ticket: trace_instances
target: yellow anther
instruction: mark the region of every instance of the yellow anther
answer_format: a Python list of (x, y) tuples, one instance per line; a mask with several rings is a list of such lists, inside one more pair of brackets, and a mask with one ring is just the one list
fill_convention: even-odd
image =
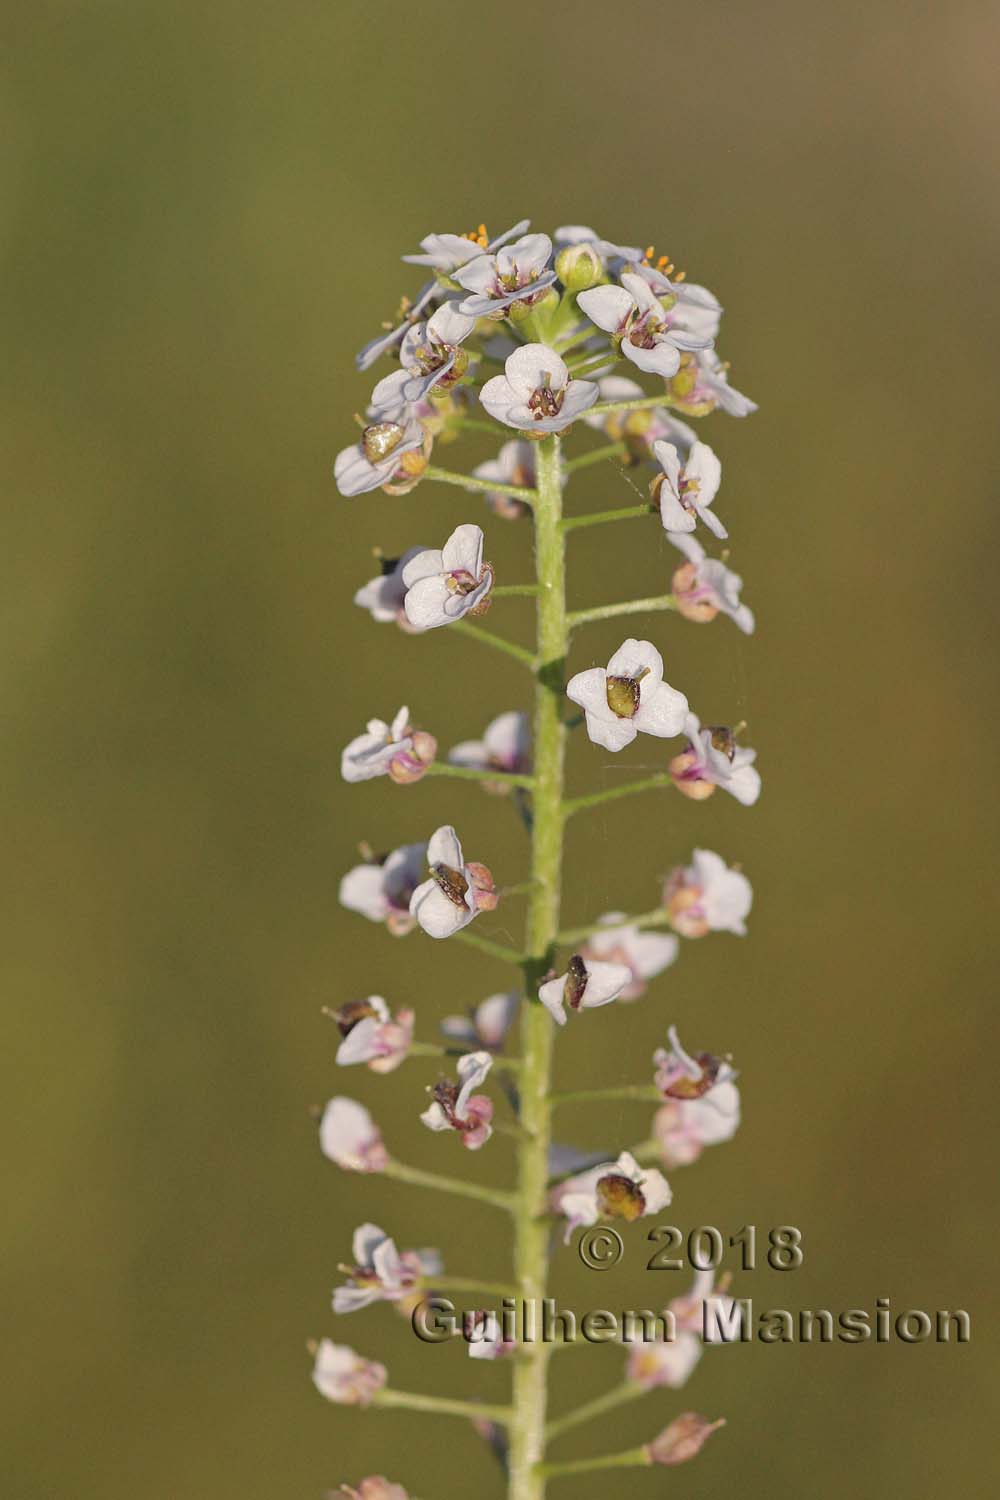
[(476, 230), (470, 231), (463, 234), (462, 237), (477, 245), (482, 249), (487, 249), (489, 241), (486, 225), (481, 223)]

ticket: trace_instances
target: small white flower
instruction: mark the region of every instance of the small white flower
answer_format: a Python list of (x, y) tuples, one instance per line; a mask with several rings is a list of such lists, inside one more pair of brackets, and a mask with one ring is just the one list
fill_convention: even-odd
[(492, 1129), (493, 1103), (486, 1095), (474, 1095), (474, 1090), (484, 1082), (493, 1064), (493, 1057), (489, 1052), (481, 1051), (462, 1056), (457, 1065), (458, 1086), (444, 1079), (432, 1088), (433, 1102), (419, 1117), (427, 1128), (435, 1132), (454, 1130), (460, 1132), (465, 1148), (477, 1150), (491, 1137)]
[(663, 527), (667, 534), (692, 532), (699, 518), (717, 537), (725, 539), (728, 533), (722, 522), (710, 508), (717, 494), (721, 481), (721, 464), (713, 450), (701, 441), (694, 443), (683, 466), (677, 448), (670, 442), (658, 441), (653, 444), (653, 452), (662, 472), (653, 480), (652, 493), (659, 506)]
[(338, 1345), (324, 1338), (317, 1347), (312, 1378), (317, 1390), (327, 1399), (338, 1404), (367, 1406), (381, 1387), (386, 1384), (387, 1372), (383, 1365), (365, 1359), (347, 1346)]
[(723, 309), (715, 295), (706, 287), (680, 279), (671, 280), (657, 266), (641, 263), (635, 267), (636, 274), (642, 278), (669, 311), (670, 325), (702, 338), (710, 345), (718, 335)]
[(575, 1011), (603, 1006), (620, 997), (631, 978), (631, 970), (623, 964), (584, 960), (579, 954), (573, 954), (566, 973), (548, 980), (540, 985), (538, 992), (539, 999), (560, 1026), (566, 1023), (566, 1006)]
[(403, 1486), (392, 1482), (379, 1474), (361, 1479), (358, 1488), (345, 1484), (330, 1496), (328, 1500), (336, 1500), (337, 1495), (345, 1496), (347, 1500), (410, 1500), (408, 1493)]
[(377, 1225), (366, 1223), (356, 1229), (352, 1242), (353, 1266), (340, 1268), (348, 1275), (347, 1284), (334, 1290), (332, 1306), (335, 1313), (344, 1314), (359, 1310), (378, 1301), (398, 1302), (420, 1285), (424, 1277), (441, 1274), (443, 1260), (437, 1251), (426, 1250), (398, 1252), (394, 1241)]
[(490, 415), (509, 426), (539, 434), (562, 431), (598, 400), (598, 386), (592, 381), (571, 379), (565, 361), (545, 344), (530, 343), (518, 347), (505, 361), (505, 375), (492, 377), (481, 389), (479, 399)]
[(401, 1009), (395, 1021), (383, 997), (373, 995), (364, 1000), (349, 1002), (331, 1014), (343, 1037), (336, 1055), (337, 1065), (344, 1066), (366, 1063), (373, 1072), (382, 1073), (393, 1071), (406, 1057), (412, 1042), (415, 1016), (412, 1009)]
[[(502, 445), (496, 458), (483, 462), (472, 471), (474, 477), (487, 481), (524, 488), (534, 488), (536, 480), (535, 461), (535, 451), (532, 443), (523, 439), (512, 439)], [(484, 497), (486, 503), (495, 514), (507, 519), (518, 519), (530, 513), (530, 507), (514, 497), (500, 493), (487, 492)]]
[(451, 1040), (474, 1048), (495, 1052), (502, 1047), (505, 1037), (520, 1007), (521, 997), (517, 991), (491, 995), (466, 1016), (449, 1016), (440, 1021), (440, 1030)]
[(521, 774), (529, 770), (531, 762), (530, 754), (531, 734), (529, 717), (520, 711), (508, 711), (493, 719), (486, 727), (482, 740), (472, 740), (461, 742), (450, 749), (447, 758), (450, 763), (466, 768), (512, 774)]
[(387, 487), (394, 493), (404, 493), (418, 480), (426, 465), (430, 447), (430, 438), (426, 429), (419, 421), (409, 420), (404, 423), (392, 420), (373, 421), (366, 426), (358, 442), (340, 452), (335, 460), (334, 477), (341, 495), (350, 497)]
[(367, 1173), (383, 1171), (388, 1158), (381, 1135), (368, 1110), (358, 1102), (342, 1096), (330, 1100), (324, 1109), (319, 1128), (322, 1153), (345, 1170)]
[(697, 538), (688, 532), (668, 533), (668, 538), (689, 560), (674, 571), (671, 586), (678, 612), (688, 619), (701, 623), (710, 622), (719, 612), (728, 615), (742, 632), (752, 634), (755, 628), (754, 615), (747, 605), (740, 602), (742, 578), (721, 561), (709, 558)]
[(493, 254), (480, 254), (453, 272), (453, 279), (468, 293), (459, 304), (460, 312), (474, 318), (504, 311), (515, 303), (524, 302), (530, 304), (556, 280), (556, 272), (548, 267), (552, 252), (552, 242), (545, 234), (527, 234)]
[(621, 1000), (634, 1000), (645, 992), (649, 980), (661, 973), (675, 961), (679, 951), (679, 943), (674, 935), (644, 930), (626, 921), (624, 914), (612, 912), (600, 917), (601, 929), (590, 936), (581, 950), (584, 956), (605, 962), (625, 965), (629, 971), (629, 981), (621, 993)]
[(516, 1340), (507, 1340), (502, 1337), (500, 1320), (496, 1312), (487, 1310), (467, 1313), (463, 1321), (463, 1334), (467, 1343), (468, 1353), (471, 1358), (493, 1360), (504, 1357), (514, 1352), (518, 1346)]
[(722, 787), (744, 805), (749, 806), (757, 802), (761, 789), (761, 777), (754, 764), (757, 751), (737, 745), (734, 731), (724, 726), (702, 726), (697, 716), (689, 712), (683, 730), (691, 747), (670, 762), (668, 769), (677, 789), (694, 800), (702, 800), (714, 792), (715, 787)]
[(489, 252), (494, 252), (514, 238), (523, 235), (530, 226), (530, 219), (521, 221), (503, 234), (490, 241), (487, 236), (485, 226), (480, 225), (477, 235), (458, 235), (450, 233), (428, 235), (420, 242), (422, 254), (402, 256), (402, 260), (407, 263), (431, 268), (442, 276), (451, 277), (456, 271), (469, 262)]
[(407, 563), (427, 550), (424, 546), (416, 546), (407, 550), (399, 559), (384, 559), (382, 573), (371, 580), (355, 593), (353, 603), (368, 610), (377, 623), (394, 622), (407, 631), (412, 630), (405, 616), (404, 603), (407, 589), (402, 576)]
[(414, 924), (410, 911), (410, 901), (423, 873), (427, 845), (423, 842), (402, 846), (381, 859), (371, 860), (352, 869), (342, 879), (339, 890), (339, 901), (343, 906), (376, 922), (384, 922), (394, 935), (401, 936), (411, 930)]
[(686, 356), (681, 378), (677, 383), (677, 388), (670, 391), (672, 403), (687, 415), (702, 416), (718, 408), (735, 417), (745, 417), (758, 410), (757, 404), (729, 384), (728, 365), (720, 361), (714, 350), (703, 350), (693, 356)]
[(671, 1049), (657, 1049), (653, 1059), (656, 1068), (655, 1083), (667, 1101), (654, 1116), (653, 1131), (668, 1167), (686, 1165), (698, 1158), (705, 1146), (724, 1142), (734, 1135), (740, 1123), (740, 1095), (735, 1081), (737, 1074), (728, 1062), (709, 1053), (700, 1053), (696, 1059), (685, 1053), (674, 1026), (667, 1031)]
[(752, 906), (752, 887), (743, 872), (728, 867), (722, 857), (711, 851), (695, 848), (690, 866), (676, 868), (668, 878), (664, 890), (664, 902), (672, 925), (677, 932), (688, 938), (701, 937), (712, 931), (723, 931), (742, 936), (746, 934), (745, 920)]
[(407, 330), (400, 349), (401, 368), (379, 381), (372, 393), (371, 404), (377, 411), (396, 412), (401, 404), (405, 407), (425, 400), (435, 388), (444, 391), (450, 389), (468, 368), (468, 357), (460, 346), (475, 327), (475, 320), (460, 313), (454, 302), (447, 301), (424, 323), (417, 323)]
[(450, 536), (441, 550), (428, 549), (411, 558), (402, 571), (407, 590), (403, 606), (409, 623), (417, 631), (439, 628), (474, 612), (482, 613), (488, 606), (488, 597), (493, 585), (493, 568), (483, 561), (483, 533), (478, 526), (466, 524), (458, 527)]
[(604, 331), (610, 334), (625, 356), (640, 369), (669, 378), (679, 370), (682, 352), (704, 349), (712, 341), (701, 335), (689, 332), (679, 326), (643, 277), (629, 271), (622, 274), (620, 286), (606, 285), (583, 291), (578, 296), (578, 305), (588, 318)]
[(595, 1224), (601, 1217), (622, 1218), (629, 1222), (646, 1215), (655, 1215), (671, 1202), (672, 1192), (666, 1180), (657, 1169), (643, 1169), (628, 1152), (623, 1152), (616, 1161), (601, 1164), (568, 1179), (553, 1190), (551, 1199), (554, 1210), (568, 1219), (565, 1237), (567, 1244), (575, 1227)]
[(481, 863), (465, 862), (461, 844), (453, 827), (446, 825), (437, 829), (427, 844), (427, 861), (431, 869), (431, 878), (416, 887), (410, 899), (410, 913), (429, 936), (440, 939), (448, 937), (470, 923), (481, 910), (494, 910), (498, 901), (490, 871)]
[(606, 668), (594, 668), (575, 674), (566, 687), (567, 696), (585, 710), (587, 733), (591, 740), (616, 753), (633, 741), (640, 731), (659, 737), (673, 737), (683, 729), (688, 708), (686, 697), (663, 681), (663, 659), (651, 642), (628, 638), (612, 657)]
[(663, 1386), (676, 1390), (685, 1385), (702, 1356), (705, 1342), (718, 1342), (711, 1332), (719, 1318), (728, 1319), (734, 1300), (715, 1288), (714, 1273), (710, 1270), (697, 1272), (690, 1292), (671, 1300), (667, 1311), (672, 1315), (675, 1335), (670, 1341), (635, 1345), (630, 1353), (627, 1365), (627, 1379), (648, 1390)]
[(415, 731), (410, 724), (408, 707), (403, 706), (390, 724), (378, 719), (369, 720), (365, 733), (351, 741), (342, 752), (341, 773), (344, 780), (353, 783), (373, 779), (386, 774), (399, 784), (408, 784), (420, 779), (435, 758), (437, 747), (434, 737), (422, 731)]

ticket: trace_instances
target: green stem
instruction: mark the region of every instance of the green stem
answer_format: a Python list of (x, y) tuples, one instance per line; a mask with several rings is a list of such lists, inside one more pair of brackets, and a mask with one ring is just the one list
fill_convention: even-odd
[(551, 1097), (552, 1108), (562, 1104), (584, 1102), (601, 1102), (617, 1100), (632, 1100), (650, 1102), (662, 1102), (662, 1096), (656, 1086), (635, 1084), (603, 1089), (594, 1089), (555, 1093)]
[(520, 500), (527, 505), (533, 505), (536, 495), (535, 490), (478, 478), (474, 476), (445, 470), (430, 465), (424, 472), (423, 478), (457, 486), (469, 491), (477, 491), (504, 494)]
[(592, 526), (652, 515), (652, 507), (648, 504), (634, 506), (617, 508), (595, 513), (567, 518), (562, 524), (564, 532)]
[(664, 772), (650, 777), (605, 789), (601, 791), (565, 801), (563, 805), (564, 816), (568, 818), (577, 812), (628, 796), (656, 788), (664, 788), (672, 785), (670, 776)]
[[(573, 473), (604, 460), (611, 460), (624, 457), (627, 451), (624, 442), (614, 442), (591, 450), (576, 457), (565, 464), (566, 473)], [(564, 523), (564, 527), (572, 525), (571, 521)]]
[(571, 613), (568, 618), (571, 629), (586, 623), (626, 615), (676, 609), (676, 603), (673, 595), (662, 595), (601, 606)]
[(645, 1446), (633, 1449), (588, 1459), (580, 1459), (541, 1465), (539, 1471), (543, 1476), (552, 1477), (610, 1469), (642, 1466), (647, 1467), (651, 1465), (652, 1461)]
[(534, 670), (535, 660), (532, 652), (463, 619), (451, 623), (447, 628), (451, 631), (464, 635), (496, 650), (501, 651)]
[(628, 1383), (614, 1387), (611, 1391), (576, 1408), (562, 1417), (550, 1422), (546, 1430), (546, 1441), (550, 1441), (576, 1426), (608, 1412), (635, 1399), (645, 1393), (645, 1388), (637, 1383)]
[(490, 770), (482, 771), (476, 768), (453, 765), (447, 762), (434, 762), (425, 769), (425, 775), (450, 777), (493, 784), (499, 783), (506, 786), (531, 788), (534, 784), (534, 778), (531, 774), (509, 773)]
[[(559, 919), (563, 832), (562, 806), (564, 771), (565, 727), (562, 721), (565, 659), (568, 647), (565, 598), (565, 554), (560, 526), (562, 497), (560, 441), (555, 434), (537, 444), (537, 502), (534, 513), (537, 579), (540, 587), (537, 612), (537, 676), (534, 741), (535, 779), (531, 874), (535, 884), (526, 926), (527, 994), (535, 995), (538, 981), (550, 966)], [(547, 1160), (550, 1137), (550, 1078), (555, 1028), (541, 1004), (526, 1000), (521, 1011), (521, 1051), (523, 1063), (519, 1079), (521, 1120), (527, 1133), (518, 1150), (518, 1183), (515, 1212), (515, 1273), (520, 1297), (539, 1300), (546, 1294), (547, 1252), (550, 1229), (546, 1214)], [(540, 1341), (528, 1347), (513, 1369), (513, 1415), (510, 1429), (509, 1500), (542, 1500), (546, 1483), (538, 1467), (543, 1456), (547, 1397), (547, 1370), (551, 1347)]]
[(586, 415), (590, 416), (625, 411), (648, 409), (656, 407), (668, 407), (670, 403), (665, 393), (656, 396), (637, 398), (617, 402), (611, 401), (598, 403), (588, 409)]
[(495, 598), (500, 597), (533, 596), (539, 592), (537, 583), (526, 584), (502, 585), (494, 587), (491, 592), (491, 597)]
[[(497, 438), (504, 436), (504, 428), (499, 424), (489, 421), (465, 417), (451, 418), (451, 425), (465, 431), (485, 432)], [(492, 363), (500, 363), (495, 361), (486, 361)]]
[(467, 927), (452, 934), (452, 940), (462, 942), (498, 959), (519, 966), (525, 961), (525, 955), (506, 945), (495, 942), (477, 933), (470, 932)]
[(559, 947), (571, 946), (599, 933), (608, 930), (609, 926), (636, 926), (640, 928), (649, 928), (669, 925), (669, 918), (665, 908), (659, 908), (638, 916), (626, 917), (612, 924), (600, 922), (583, 927), (558, 932), (557, 940)]
[(515, 1202), (513, 1194), (495, 1188), (437, 1174), (409, 1166), (390, 1158), (383, 1169), (383, 1175), (391, 1179), (491, 1204), (509, 1211), (514, 1212)]
[(383, 1387), (372, 1397), (372, 1404), (388, 1408), (402, 1408), (428, 1413), (454, 1415), (464, 1417), (469, 1420), (481, 1419), (502, 1423), (509, 1422), (511, 1414), (508, 1407), (395, 1390)]

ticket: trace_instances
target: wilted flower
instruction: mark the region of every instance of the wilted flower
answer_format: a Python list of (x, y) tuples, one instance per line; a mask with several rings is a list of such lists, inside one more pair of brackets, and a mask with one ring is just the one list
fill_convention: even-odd
[(740, 1123), (740, 1096), (735, 1081), (737, 1075), (729, 1063), (706, 1052), (692, 1059), (680, 1044), (675, 1027), (668, 1031), (670, 1050), (658, 1049), (653, 1059), (656, 1068), (655, 1083), (668, 1102), (654, 1116), (653, 1131), (668, 1167), (687, 1165), (698, 1158), (705, 1146), (722, 1143), (734, 1135)]
[[(518, 711), (508, 711), (493, 719), (486, 727), (482, 740), (472, 740), (461, 742), (450, 749), (446, 758), (451, 764), (485, 772), (493, 771), (510, 774), (521, 774), (529, 771), (531, 762), (530, 753), (531, 738), (530, 723), (527, 715)], [(487, 789), (505, 793), (509, 789), (501, 783), (486, 783)]]
[(728, 533), (722, 522), (710, 508), (721, 484), (721, 464), (711, 448), (700, 442), (694, 443), (683, 466), (677, 449), (671, 442), (658, 441), (652, 445), (654, 454), (662, 469), (652, 482), (651, 494), (659, 506), (662, 523), (668, 534), (694, 531), (698, 518), (719, 538), (726, 538)]
[(460, 346), (475, 327), (475, 319), (461, 313), (454, 302), (448, 300), (426, 322), (413, 325), (405, 334), (400, 351), (401, 369), (383, 378), (372, 391), (371, 404), (377, 410), (395, 411), (401, 402), (408, 405), (425, 400), (433, 391), (448, 391), (465, 372), (468, 366), (468, 356)]
[[(343, 1495), (349, 1500), (409, 1500), (408, 1494), (403, 1486), (389, 1481), (383, 1476), (370, 1476), (360, 1481), (358, 1488), (344, 1484), (335, 1494)], [(332, 1496), (329, 1500), (336, 1500), (336, 1496)]]
[(520, 1006), (521, 997), (518, 991), (492, 995), (482, 1002), (467, 1016), (447, 1016), (440, 1022), (440, 1029), (448, 1039), (475, 1048), (495, 1052), (501, 1048), (507, 1032)]
[(502, 1335), (500, 1321), (495, 1311), (477, 1310), (465, 1314), (463, 1322), (463, 1335), (467, 1343), (469, 1357), (476, 1359), (494, 1360), (512, 1354), (518, 1348), (516, 1340), (506, 1339)]
[(406, 631), (413, 630), (406, 618), (404, 604), (407, 588), (403, 580), (403, 570), (411, 560), (427, 550), (422, 545), (409, 548), (399, 559), (383, 559), (382, 572), (357, 591), (354, 597), (354, 603), (368, 610), (377, 623), (395, 622)]
[(645, 1445), (645, 1451), (650, 1463), (666, 1465), (676, 1465), (695, 1458), (711, 1434), (726, 1423), (724, 1418), (712, 1422), (697, 1413), (682, 1413), (649, 1444)]
[(626, 966), (631, 977), (619, 997), (624, 1000), (633, 1000), (645, 993), (648, 981), (663, 971), (675, 961), (679, 951), (679, 945), (674, 935), (644, 930), (626, 920), (623, 913), (605, 913), (599, 920), (601, 927), (589, 936), (581, 950), (583, 957)]
[(423, 873), (427, 845), (423, 842), (403, 846), (380, 858), (376, 858), (353, 868), (342, 878), (339, 889), (339, 901), (343, 906), (376, 922), (383, 922), (394, 935), (401, 936), (412, 930), (414, 923), (410, 908), (411, 899)]
[(686, 415), (698, 417), (708, 414), (719, 407), (733, 417), (744, 417), (757, 411), (757, 404), (730, 386), (728, 378), (728, 363), (720, 361), (714, 350), (703, 350), (694, 355), (687, 354), (682, 358), (681, 369), (668, 383), (668, 394), (671, 404)]
[(394, 1021), (383, 997), (373, 995), (366, 999), (349, 1002), (330, 1014), (337, 1025), (343, 1038), (336, 1055), (336, 1061), (340, 1066), (367, 1063), (372, 1071), (383, 1074), (393, 1071), (405, 1059), (413, 1039), (414, 1013), (412, 1009), (401, 1009)]
[[(536, 480), (535, 463), (535, 451), (531, 443), (523, 439), (511, 439), (502, 445), (496, 458), (480, 463), (472, 472), (473, 476), (482, 480), (524, 488), (534, 488)], [(484, 497), (487, 505), (498, 515), (507, 519), (518, 519), (530, 514), (530, 507), (516, 498), (502, 493), (487, 492)]]
[(366, 1173), (384, 1171), (388, 1156), (380, 1132), (367, 1109), (358, 1102), (342, 1096), (330, 1100), (324, 1109), (319, 1128), (322, 1153), (345, 1170)]
[(481, 254), (453, 271), (453, 279), (468, 293), (459, 304), (460, 312), (474, 318), (502, 313), (516, 303), (532, 304), (556, 279), (556, 272), (548, 267), (552, 251), (552, 241), (545, 234), (528, 234), (492, 254)]
[(574, 1011), (600, 1007), (620, 997), (631, 977), (631, 970), (623, 964), (584, 960), (579, 954), (574, 954), (569, 961), (568, 971), (541, 984), (538, 991), (539, 999), (559, 1025), (566, 1025), (566, 1006)]
[(722, 787), (744, 805), (753, 805), (761, 793), (761, 777), (754, 764), (757, 751), (739, 746), (736, 741), (737, 731), (724, 726), (702, 726), (697, 716), (689, 712), (683, 726), (691, 748), (670, 760), (668, 771), (677, 789), (694, 800), (703, 800), (712, 794), (717, 786)]
[(440, 1254), (433, 1250), (414, 1250), (398, 1252), (393, 1240), (377, 1225), (366, 1223), (356, 1228), (352, 1243), (353, 1265), (339, 1267), (348, 1277), (347, 1285), (334, 1289), (332, 1306), (335, 1313), (342, 1314), (353, 1312), (378, 1301), (400, 1302), (416, 1289), (427, 1276), (440, 1275), (443, 1263)]
[(421, 632), (447, 625), (469, 614), (483, 614), (489, 606), (489, 596), (494, 580), (492, 565), (483, 562), (483, 531), (477, 526), (465, 523), (454, 530), (441, 550), (428, 549), (411, 558), (403, 570), (403, 581), (407, 589), (403, 608), (413, 629)]
[(711, 851), (694, 849), (690, 866), (675, 868), (668, 877), (664, 889), (664, 902), (672, 927), (684, 937), (699, 938), (712, 931), (725, 931), (741, 936), (746, 934), (745, 919), (752, 906), (752, 889), (749, 881), (741, 871), (729, 868), (721, 856)]
[(578, 296), (578, 305), (590, 320), (610, 335), (622, 354), (642, 370), (669, 378), (680, 369), (681, 351), (704, 350), (711, 342), (711, 338), (687, 331), (662, 303), (643, 277), (630, 271), (622, 274), (620, 286), (608, 285), (581, 292)]
[(427, 846), (427, 857), (432, 877), (416, 887), (411, 896), (409, 910), (424, 931), (433, 938), (446, 938), (467, 925), (481, 911), (495, 909), (498, 899), (490, 870), (480, 863), (465, 863), (461, 845), (453, 827), (446, 825), (436, 829)]
[(358, 442), (337, 454), (334, 467), (334, 477), (341, 494), (349, 498), (381, 487), (395, 494), (405, 493), (416, 484), (426, 467), (432, 444), (431, 436), (419, 421), (380, 420), (371, 422), (364, 429)]
[(360, 782), (387, 774), (395, 781), (401, 784), (419, 780), (433, 761), (437, 751), (437, 743), (434, 737), (426, 732), (414, 731), (409, 721), (409, 709), (404, 705), (390, 724), (378, 719), (368, 721), (366, 733), (353, 739), (342, 752), (341, 775), (348, 782)]
[(367, 1406), (381, 1387), (386, 1384), (387, 1372), (383, 1365), (365, 1359), (347, 1346), (334, 1344), (331, 1340), (323, 1339), (316, 1349), (312, 1379), (318, 1391), (327, 1399), (338, 1404)]
[(529, 343), (519, 347), (505, 360), (505, 375), (492, 377), (480, 390), (480, 401), (491, 416), (507, 425), (539, 435), (563, 430), (598, 400), (598, 386), (592, 381), (571, 379), (565, 361), (554, 350), (541, 343)]
[(514, 238), (523, 234), (530, 226), (530, 220), (523, 220), (491, 241), (484, 224), (480, 224), (476, 232), (463, 235), (449, 233), (428, 235), (420, 242), (422, 254), (403, 255), (402, 260), (406, 263), (428, 267), (445, 277), (451, 277), (459, 268), (488, 252), (494, 252)]
[(700, 623), (710, 622), (720, 612), (729, 616), (742, 632), (752, 634), (755, 627), (754, 613), (739, 599), (743, 579), (721, 561), (709, 558), (697, 538), (688, 532), (668, 533), (668, 538), (689, 560), (674, 571), (671, 587), (677, 610), (685, 618)]
[(478, 1149), (491, 1137), (492, 1129), (493, 1103), (486, 1095), (474, 1095), (473, 1090), (483, 1083), (492, 1066), (493, 1058), (488, 1052), (474, 1052), (458, 1060), (457, 1070), (460, 1083), (456, 1085), (447, 1080), (442, 1080), (432, 1087), (433, 1102), (420, 1116), (422, 1122), (433, 1131), (457, 1130), (461, 1135), (464, 1145), (469, 1149)]
[(670, 737), (681, 733), (688, 710), (686, 697), (663, 681), (663, 660), (658, 650), (648, 641), (628, 638), (612, 657), (606, 669), (594, 668), (578, 673), (571, 678), (566, 689), (567, 696), (584, 709), (588, 735), (592, 741), (615, 753), (634, 740), (640, 731), (659, 737)]
[(621, 1218), (629, 1222), (643, 1216), (656, 1214), (671, 1202), (672, 1194), (668, 1183), (658, 1170), (642, 1168), (628, 1152), (623, 1152), (615, 1162), (601, 1164), (568, 1179), (552, 1190), (551, 1201), (554, 1210), (568, 1219), (565, 1237), (567, 1243), (574, 1229), (582, 1225), (592, 1225), (602, 1218)]

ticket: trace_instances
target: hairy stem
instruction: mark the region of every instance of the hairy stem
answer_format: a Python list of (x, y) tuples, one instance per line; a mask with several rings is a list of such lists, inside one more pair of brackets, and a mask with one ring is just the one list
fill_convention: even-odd
[(402, 1182), (476, 1200), (513, 1212), (515, 1205), (514, 1194), (474, 1182), (453, 1178), (409, 1166), (390, 1158), (383, 1169), (383, 1176)]
[(549, 1424), (546, 1433), (547, 1440), (551, 1440), (581, 1423), (587, 1422), (637, 1398), (645, 1393), (645, 1388), (635, 1382), (616, 1386), (608, 1392), (580, 1406)]
[(640, 1447), (626, 1451), (587, 1459), (580, 1459), (541, 1465), (541, 1474), (552, 1477), (617, 1468), (644, 1466), (650, 1466), (652, 1461), (645, 1447)]
[(623, 784), (579, 797), (564, 801), (564, 816), (568, 817), (577, 812), (648, 790), (667, 787), (672, 784), (669, 775), (664, 772), (649, 777)]
[(572, 613), (568, 616), (570, 628), (574, 628), (582, 624), (625, 615), (675, 609), (677, 604), (673, 595), (662, 595), (598, 606)]
[[(566, 532), (592, 526), (610, 523), (634, 518), (647, 517), (654, 512), (649, 504), (621, 507), (600, 512), (565, 518), (561, 528)], [(603, 450), (596, 450), (599, 455)]]
[[(568, 461), (565, 465), (565, 472), (571, 473), (605, 460), (611, 460), (625, 458), (627, 451), (625, 445), (621, 440), (588, 451)], [(563, 522), (565, 527), (572, 523)]]
[(480, 769), (455, 765), (447, 762), (436, 761), (424, 769), (426, 775), (444, 776), (506, 786), (532, 787), (534, 783), (533, 775)]
[(504, 1423), (510, 1420), (510, 1410), (506, 1407), (383, 1388), (375, 1393), (372, 1404), (383, 1407), (408, 1409), (429, 1413), (455, 1415), (471, 1420), (476, 1418)]
[(459, 633), (511, 656), (530, 668), (534, 669), (535, 661), (533, 654), (526, 649), (464, 619), (460, 619), (451, 623), (448, 628), (452, 633)]
[(646, 1084), (637, 1084), (601, 1089), (589, 1089), (552, 1094), (550, 1103), (553, 1108), (563, 1104), (582, 1102), (603, 1102), (617, 1100), (632, 1100), (650, 1102), (663, 1102), (663, 1097), (655, 1086)]
[[(480, 479), (473, 476), (429, 466), (424, 472), (423, 478), (457, 486), (472, 491), (503, 494), (517, 499), (530, 506), (534, 503), (536, 492), (531, 489), (519, 486), (505, 484), (491, 480)], [(497, 433), (501, 436), (501, 429), (496, 429)]]

